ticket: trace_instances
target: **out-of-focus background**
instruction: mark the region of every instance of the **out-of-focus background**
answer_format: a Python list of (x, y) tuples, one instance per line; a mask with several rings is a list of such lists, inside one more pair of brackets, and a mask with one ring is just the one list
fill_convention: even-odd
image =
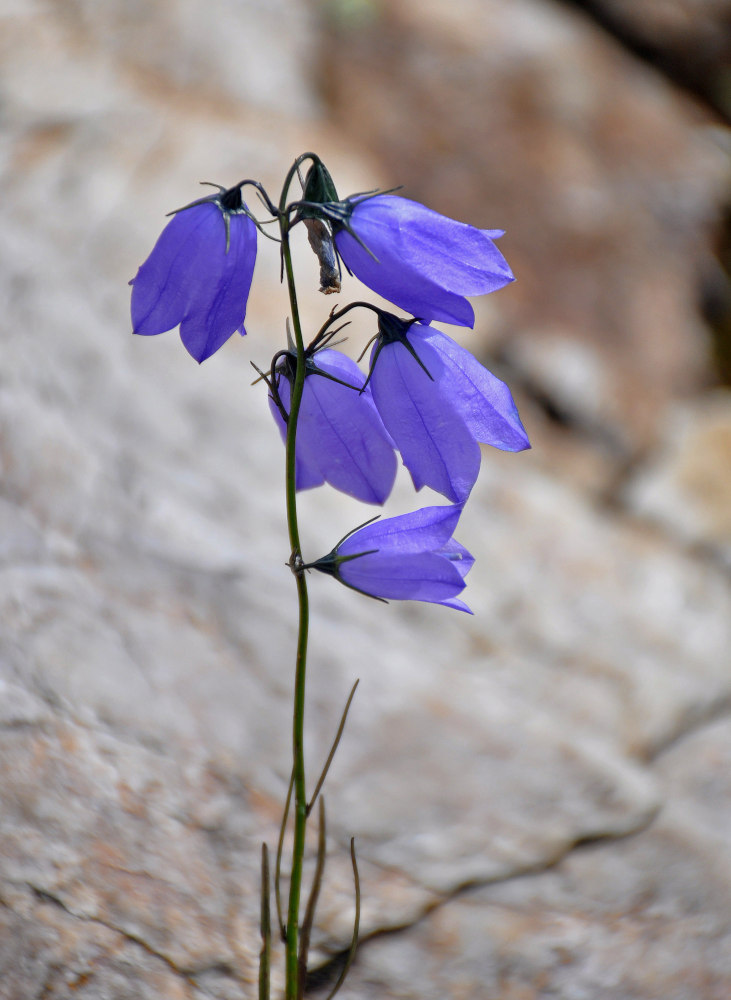
[[(584, 1000), (727, 1000), (731, 993), (731, 331), (729, 195), (731, 3), (726, 0), (381, 0), (1, 0), (0, 9), (1, 226), (0, 279), (0, 996), (5, 1000), (241, 1000), (255, 996), (259, 843), (273, 842), (287, 782), (295, 603), (283, 525), (281, 443), (252, 370), (283, 344), (285, 308), (274, 245), (261, 244), (246, 328), (199, 369), (172, 333), (152, 339), (130, 336), (127, 282), (151, 248), (169, 211), (199, 196), (198, 182), (260, 178), (274, 194), (294, 155), (312, 148), (329, 164), (341, 194), (402, 184), (404, 194), (478, 227), (507, 229), (501, 244), (518, 281), (477, 303), (477, 327), (454, 334), (512, 386), (535, 449), (515, 456), (485, 449), (482, 472), (457, 534), (477, 558), (466, 593), (475, 618), (419, 604), (379, 606), (323, 578), (314, 579), (307, 743), (311, 774), (324, 758), (353, 679), (362, 679), (328, 787), (330, 861), (317, 936), (313, 996), (325, 996), (339, 969), (354, 913), (347, 844), (356, 835), (363, 889), (362, 948), (343, 995), (361, 1000)], [(316, 557), (372, 512), (324, 487), (303, 497), (305, 555)], [(333, 303), (316, 292), (316, 263), (301, 239), (297, 253), (306, 321), (317, 326)], [(413, 491), (403, 469), (387, 514), (441, 501)], [(371, 332), (366, 321), (353, 328), (354, 352)], [(340, 301), (363, 296), (349, 278)]]

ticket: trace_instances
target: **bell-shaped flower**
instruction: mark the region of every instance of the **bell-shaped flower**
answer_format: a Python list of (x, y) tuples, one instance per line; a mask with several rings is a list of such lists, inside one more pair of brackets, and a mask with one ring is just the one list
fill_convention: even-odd
[(472, 613), (457, 596), (465, 587), (464, 578), (475, 560), (452, 536), (462, 511), (462, 505), (428, 507), (392, 518), (373, 521), (349, 534), (329, 555), (308, 566), (335, 577), (346, 585), (365, 594), (382, 599), (415, 600), (439, 604)]
[(257, 226), (248, 215), (238, 187), (192, 204), (176, 213), (161, 234), (151, 253), (132, 281), (131, 315), (134, 333), (149, 336), (169, 331), (179, 325), (181, 340), (192, 357), (201, 362), (217, 351), (235, 331), (246, 333), (243, 326), (256, 257)]
[(394, 195), (354, 196), (332, 207), (330, 216), (335, 233), (335, 244), (342, 261), (364, 284), (384, 298), (423, 320), (438, 320), (461, 326), (474, 327), (474, 311), (466, 296), (476, 296), (494, 291), (513, 281), (515, 276), (493, 241), (504, 233), (500, 230), (482, 230), (446, 217), (416, 202)]
[[(340, 352), (332, 349), (322, 349), (308, 359), (297, 425), (295, 462), (296, 466), (296, 486), (299, 491), (326, 483), (366, 503), (383, 504), (391, 492), (397, 471), (397, 462), (393, 444), (384, 427), (362, 373), (354, 361)], [(276, 388), (285, 412), (289, 413), (295, 362), (294, 354), (286, 353), (278, 366)], [(270, 408), (286, 441), (286, 423), (270, 395)]]
[(475, 359), (473, 355), (442, 332), (416, 321), (406, 322), (386, 312), (379, 312), (379, 335), (372, 355), (369, 382), (376, 406), (386, 428), (400, 452), (417, 490), (427, 485), (456, 503), (466, 500), (478, 476), (481, 454), (478, 442), (486, 443), (502, 450), (517, 451), (529, 448), (530, 444), (508, 387)]

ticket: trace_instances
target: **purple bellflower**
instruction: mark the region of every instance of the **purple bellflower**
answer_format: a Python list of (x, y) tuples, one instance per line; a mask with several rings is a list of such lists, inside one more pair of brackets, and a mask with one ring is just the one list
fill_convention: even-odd
[(472, 613), (457, 596), (465, 587), (464, 578), (475, 561), (469, 552), (451, 537), (462, 512), (462, 505), (428, 507), (392, 518), (373, 521), (356, 530), (339, 543), (331, 553), (309, 566), (335, 577), (346, 585), (365, 594), (382, 599), (415, 600), (439, 604)]
[[(366, 503), (383, 504), (391, 492), (398, 469), (393, 443), (384, 427), (362, 373), (354, 361), (340, 352), (332, 349), (322, 349), (308, 360), (298, 421), (296, 444), (296, 487), (299, 491), (326, 483)], [(295, 357), (286, 352), (278, 368), (277, 391), (285, 411), (289, 412)], [(270, 408), (286, 441), (286, 423), (271, 396)]]
[(369, 381), (375, 404), (386, 428), (400, 452), (417, 490), (427, 485), (457, 504), (466, 500), (478, 476), (481, 456), (478, 441), (503, 450), (518, 451), (529, 448), (530, 444), (508, 387), (475, 359), (473, 355), (440, 331), (414, 320), (404, 321), (391, 314), (379, 311), (379, 335), (372, 354)]
[(243, 204), (240, 187), (235, 187), (194, 203), (176, 212), (160, 236), (151, 253), (132, 281), (131, 315), (134, 333), (148, 336), (160, 334), (179, 326), (181, 339), (188, 352), (200, 363), (212, 355), (238, 330), (243, 334), (246, 305), (255, 266), (257, 229)]
[(390, 194), (353, 196), (337, 204), (331, 216), (337, 250), (344, 265), (370, 288), (389, 301), (423, 320), (437, 320), (461, 326), (474, 327), (474, 311), (466, 297), (492, 292), (513, 281), (515, 276), (493, 241), (504, 233), (500, 230), (482, 230), (450, 219), (414, 201)]

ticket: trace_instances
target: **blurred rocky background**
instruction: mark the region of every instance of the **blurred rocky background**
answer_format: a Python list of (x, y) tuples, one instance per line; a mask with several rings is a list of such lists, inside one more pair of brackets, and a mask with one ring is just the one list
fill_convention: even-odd
[[(127, 284), (172, 210), (198, 196), (197, 182), (261, 178), (273, 193), (295, 154), (314, 148), (329, 164), (342, 194), (402, 184), (404, 193), (461, 220), (508, 231), (501, 244), (518, 281), (478, 304), (477, 328), (456, 335), (513, 386), (535, 450), (515, 456), (489, 451), (457, 536), (478, 556), (466, 594), (475, 618), (424, 605), (381, 605), (314, 578), (307, 748), (312, 774), (324, 758), (353, 679), (361, 682), (328, 787), (329, 865), (317, 935), (312, 997), (325, 997), (341, 966), (354, 912), (347, 843), (355, 834), (363, 889), (362, 948), (342, 995), (362, 1000), (660, 1000), (727, 1000), (731, 990), (731, 244), (729, 182), (730, 0), (509, 0), (159, 0), (0, 0), (0, 328), (0, 997), (4, 1000), (241, 1000), (255, 996), (260, 841), (273, 844), (287, 781), (295, 602), (284, 537), (281, 444), (249, 362), (264, 364), (283, 343), (285, 307), (274, 250), (261, 244), (245, 339), (237, 338), (199, 369), (172, 334), (150, 339), (130, 336)], [(303, 497), (305, 553), (317, 557), (367, 514), (355, 503), (324, 488)], [(318, 326), (332, 303), (316, 293), (316, 263), (300, 241), (304, 317)], [(402, 472), (387, 514), (423, 506)], [(352, 332), (355, 351), (370, 332), (366, 322)], [(347, 279), (342, 300), (362, 295)]]

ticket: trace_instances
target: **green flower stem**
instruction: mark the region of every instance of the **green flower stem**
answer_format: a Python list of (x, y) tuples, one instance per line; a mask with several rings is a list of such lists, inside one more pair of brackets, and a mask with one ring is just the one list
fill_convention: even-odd
[[(295, 672), (292, 739), (294, 806), (294, 837), (288, 905), (286, 944), (286, 1000), (301, 1000), (305, 972), (298, 969), (299, 917), (307, 815), (307, 805), (304, 752), (304, 719), (306, 664), (309, 618), (308, 596), (305, 575), (302, 571), (295, 571), (299, 608), (299, 622)], [(281, 248), (288, 288), (297, 355), (296, 372), (291, 394), (286, 443), (286, 505), (292, 567), (296, 569), (301, 558), (296, 502), (295, 455), (297, 424), (305, 377), (305, 351), (298, 308), (289, 239), (289, 221), (285, 214), (280, 214)]]

